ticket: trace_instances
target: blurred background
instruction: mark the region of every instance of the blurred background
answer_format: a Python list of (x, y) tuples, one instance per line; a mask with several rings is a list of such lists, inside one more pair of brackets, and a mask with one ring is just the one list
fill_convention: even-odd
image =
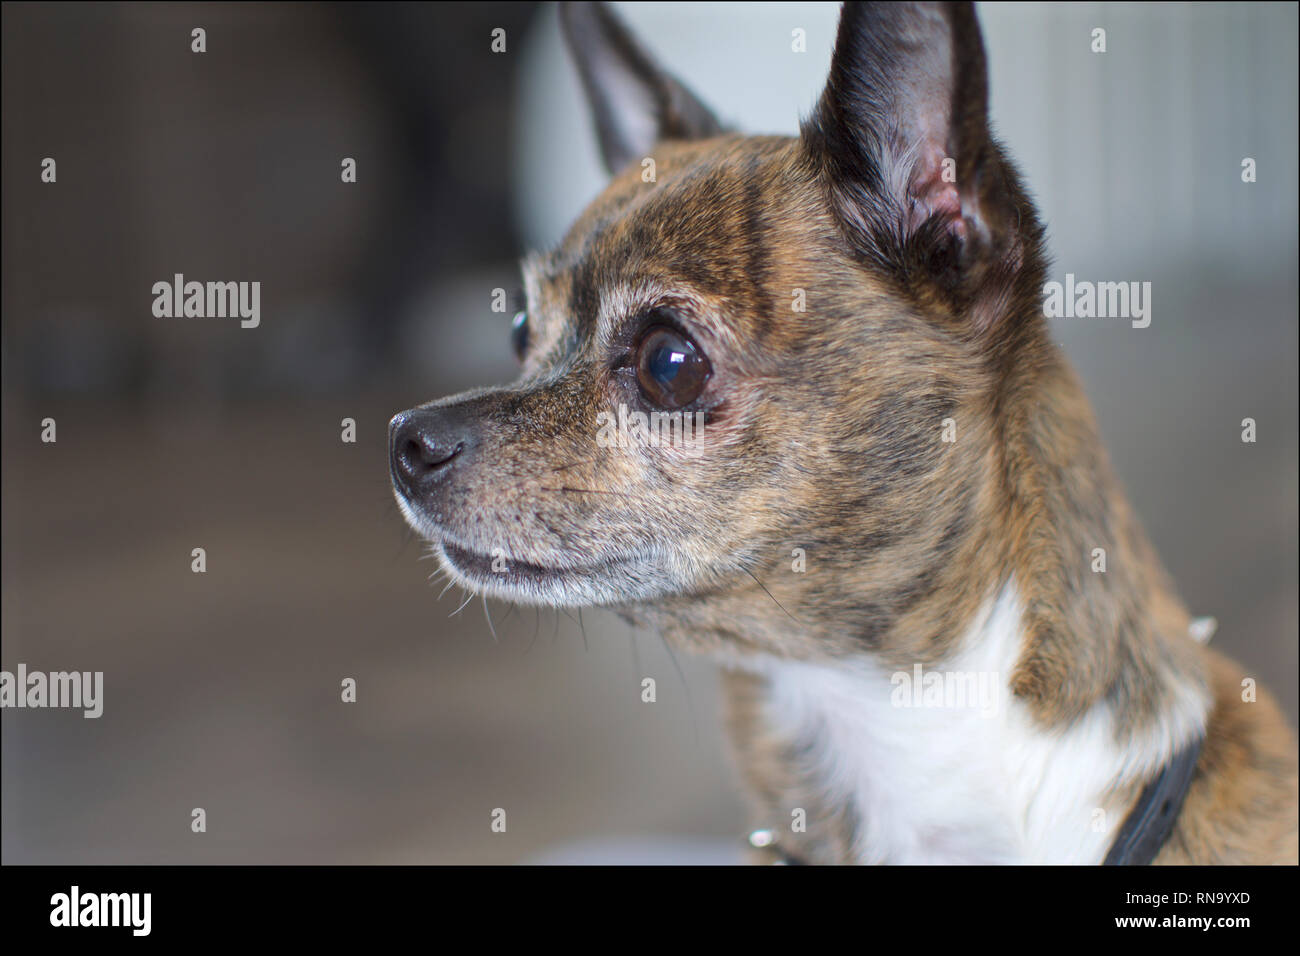
[[(493, 290), (518, 288), (517, 256), (554, 240), (603, 182), (586, 113), (549, 4), (360, 4), (6, 4), (3, 8), (2, 512), (0, 607), (4, 669), (105, 671), (105, 716), (86, 721), (77, 710), (3, 712), (3, 862), (724, 862), (737, 859), (747, 819), (719, 726), (715, 670), (606, 614), (537, 612), (439, 594), (390, 497), (385, 426), (392, 413), (445, 393), (513, 378), (507, 315), (491, 311)], [(982, 4), (994, 120), (1040, 202), (1056, 259), (1052, 277), (1152, 282), (1152, 326), (1134, 330), (1126, 320), (1057, 320), (1054, 331), (1085, 380), (1116, 468), (1192, 611), (1219, 619), (1216, 641), (1297, 713), (1297, 8), (1292, 4)], [(832, 49), (836, 4), (615, 4), (660, 58), (729, 120), (750, 132), (793, 133), (819, 93)], [(154, 318), (152, 284), (173, 277), (262, 282), (261, 324)], [(657, 679), (658, 703), (640, 702), (644, 676)], [(340, 703), (340, 681), (357, 680), (357, 703)], [(207, 833), (189, 831), (193, 807), (206, 809)], [(1258, 422), (1258, 443), (1240, 442), (1244, 417)], [(57, 420), (57, 443), (41, 442), (42, 419)], [(206, 30), (206, 53), (191, 53), (191, 29)], [(191, 573), (194, 547), (206, 549), (207, 573)], [(356, 443), (341, 442), (341, 419), (357, 421)], [(507, 810), (507, 832), (490, 832), (493, 809)], [(43, 158), (57, 160), (57, 182), (41, 182)], [(341, 182), (343, 159), (356, 159), (357, 182)], [(806, 30), (807, 53), (791, 51), (793, 29)], [(1091, 52), (1094, 28), (1106, 30), (1106, 53)], [(1241, 182), (1244, 158), (1255, 159), (1257, 182)], [(494, 29), (505, 30), (506, 51), (491, 52)]]

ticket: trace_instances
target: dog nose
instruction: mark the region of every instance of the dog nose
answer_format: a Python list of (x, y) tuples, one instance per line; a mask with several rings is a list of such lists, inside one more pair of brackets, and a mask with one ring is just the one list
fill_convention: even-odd
[(390, 466), (395, 485), (409, 498), (417, 498), (426, 493), (450, 471), (452, 463), (474, 444), (472, 424), (461, 410), (454, 406), (409, 410), (395, 416), (390, 423)]

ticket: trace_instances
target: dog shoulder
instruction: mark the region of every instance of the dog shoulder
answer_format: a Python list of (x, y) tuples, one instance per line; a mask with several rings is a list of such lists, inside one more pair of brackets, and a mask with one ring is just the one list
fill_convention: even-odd
[(1213, 701), (1197, 771), (1175, 830), (1156, 862), (1162, 864), (1296, 864), (1300, 858), (1297, 825), (1298, 790), (1296, 737), (1273, 699), (1254, 683), (1238, 664), (1206, 648)]

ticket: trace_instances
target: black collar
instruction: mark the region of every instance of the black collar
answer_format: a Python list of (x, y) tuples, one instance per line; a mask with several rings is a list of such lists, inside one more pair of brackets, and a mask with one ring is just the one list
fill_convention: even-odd
[[(1199, 737), (1175, 755), (1145, 787), (1124, 822), (1102, 865), (1147, 865), (1153, 862), (1172, 830), (1191, 784), (1204, 739)], [(775, 855), (774, 863), (780, 865), (803, 865), (806, 861), (782, 848), (775, 840), (775, 833), (770, 830), (755, 830), (748, 836), (751, 847), (766, 850)]]
[(1204, 739), (1199, 737), (1176, 754), (1146, 786), (1125, 821), (1102, 865), (1147, 865), (1153, 862), (1172, 830), (1191, 784)]

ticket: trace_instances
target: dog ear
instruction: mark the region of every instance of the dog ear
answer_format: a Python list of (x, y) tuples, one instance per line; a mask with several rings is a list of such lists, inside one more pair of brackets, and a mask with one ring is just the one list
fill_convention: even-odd
[(842, 13), (829, 78), (814, 114), (803, 124), (802, 137), (827, 184), (831, 205), (856, 253), (894, 270), (914, 274), (917, 266), (950, 286), (965, 286), (971, 272), (995, 262), (1003, 276), (1019, 267), (1020, 243), (1016, 234), (1020, 221), (1015, 174), (992, 140), (988, 127), (986, 63), (978, 24), (971, 3), (845, 3)]
[(662, 71), (612, 11), (604, 3), (561, 3), (559, 12), (562, 28), (593, 112), (605, 164), (611, 173), (648, 154), (655, 143), (661, 140), (706, 138), (723, 132), (710, 110), (676, 80)]

